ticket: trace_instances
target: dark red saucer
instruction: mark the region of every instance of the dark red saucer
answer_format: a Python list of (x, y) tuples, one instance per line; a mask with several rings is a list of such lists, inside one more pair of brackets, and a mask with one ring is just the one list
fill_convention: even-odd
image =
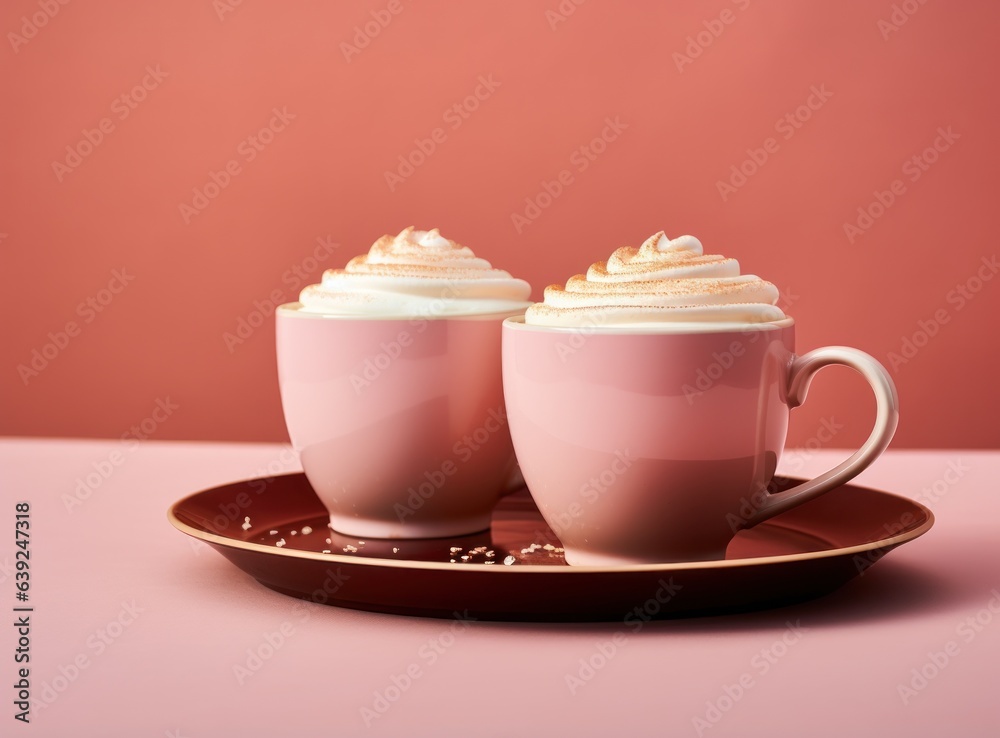
[[(503, 498), (494, 511), (491, 529), (471, 536), (415, 540), (357, 540), (329, 530), (327, 514), (302, 473), (232, 483), (198, 492), (174, 504), (167, 516), (176, 528), (209, 544), (265, 586), (291, 596), (349, 608), (409, 615), (448, 617), (465, 612), (480, 620), (558, 621), (625, 621), (629, 618), (661, 618), (736, 612), (793, 603), (830, 593), (871, 566), (892, 549), (927, 532), (934, 518), (926, 507), (897, 495), (847, 484), (738, 535), (731, 542), (725, 560), (621, 567), (571, 567), (565, 563), (558, 539), (545, 524), (525, 488)], [(795, 479), (779, 479), (778, 489), (800, 482)]]

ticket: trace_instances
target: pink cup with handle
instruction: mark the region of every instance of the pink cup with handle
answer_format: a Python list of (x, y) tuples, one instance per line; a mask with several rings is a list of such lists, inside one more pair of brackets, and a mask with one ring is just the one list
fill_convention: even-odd
[[(885, 369), (871, 357), (853, 348), (829, 347), (795, 355), (793, 321), (748, 331), (704, 332), (598, 332), (582, 337), (568, 329), (541, 328), (524, 324), (520, 317), (503, 323), (503, 372), (508, 421), (521, 471), (543, 517), (563, 543), (570, 564), (611, 565), (721, 559), (734, 534), (827, 491), (859, 474), (887, 447), (898, 421), (896, 391)], [(877, 406), (875, 427), (867, 441), (850, 459), (812, 481), (776, 494), (767, 493), (784, 445), (790, 410), (803, 402), (815, 371), (834, 363), (859, 370), (875, 391)], [(698, 377), (719, 375), (705, 390), (697, 389)]]
[[(777, 289), (753, 276), (717, 274), (729, 260), (701, 255), (700, 243), (688, 236), (671, 242), (658, 233), (639, 250), (627, 248), (561, 287), (547, 288), (545, 303), (529, 308), (525, 317), (510, 318), (503, 324), (503, 382), (510, 430), (522, 474), (539, 509), (566, 549), (566, 562), (575, 565), (619, 565), (721, 559), (735, 533), (845, 483), (871, 464), (889, 444), (898, 420), (897, 392), (885, 368), (871, 356), (850, 347), (828, 347), (796, 355), (794, 322), (775, 307)], [(860, 371), (873, 388), (877, 405), (874, 429), (862, 447), (846, 461), (814, 479), (775, 494), (768, 491), (785, 442), (790, 410), (804, 402), (810, 381), (818, 370), (834, 363)], [(612, 279), (638, 273), (643, 279)], [(717, 271), (703, 277), (705, 263)]]

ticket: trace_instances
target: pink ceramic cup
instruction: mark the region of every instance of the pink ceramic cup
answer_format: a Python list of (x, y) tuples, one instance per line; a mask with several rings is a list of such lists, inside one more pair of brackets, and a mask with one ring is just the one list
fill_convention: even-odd
[(330, 316), (300, 312), (298, 302), (277, 308), (277, 357), (280, 389), (286, 425), (310, 483), (330, 514), (333, 529), (360, 538), (417, 538), (461, 535), (489, 528), (491, 511), (516, 467), (503, 402), (500, 356), (502, 320), (516, 312), (472, 316), (399, 319)]
[[(792, 319), (740, 329), (694, 331), (662, 326), (647, 329), (561, 328), (526, 325), (521, 318), (510, 318), (503, 325), (503, 379), (510, 429), (522, 474), (543, 517), (564, 544), (567, 563), (579, 565), (617, 565), (721, 559), (735, 533), (823, 493), (857, 475), (887, 447), (898, 418), (896, 390), (886, 370), (871, 356), (849, 347), (827, 347), (797, 357), (794, 352), (794, 325)], [(779, 493), (768, 492), (785, 440), (790, 410), (804, 401), (809, 382), (817, 370), (831, 364), (842, 364), (858, 370), (871, 384), (877, 400), (876, 424), (865, 445), (845, 462), (813, 480)]]

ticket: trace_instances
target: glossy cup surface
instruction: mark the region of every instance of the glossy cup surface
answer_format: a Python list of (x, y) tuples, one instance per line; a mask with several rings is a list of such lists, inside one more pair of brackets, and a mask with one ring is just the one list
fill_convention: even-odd
[(328, 510), (334, 530), (361, 538), (416, 538), (458, 535), (488, 528), (491, 510), (515, 467), (503, 399), (500, 356), (501, 320), (512, 314), (422, 319), (389, 319), (334, 317), (304, 313), (294, 303), (277, 308), (277, 356), (281, 397), (287, 427), (309, 481)]
[(772, 479), (785, 441), (790, 408), (786, 403), (788, 370), (794, 358), (794, 323), (790, 320), (758, 327), (710, 332), (616, 332), (535, 327), (511, 318), (503, 327), (503, 376), (510, 429), (523, 476), (545, 520), (562, 540), (569, 564), (607, 565), (724, 558), (727, 543), (747, 522), (755, 501)]

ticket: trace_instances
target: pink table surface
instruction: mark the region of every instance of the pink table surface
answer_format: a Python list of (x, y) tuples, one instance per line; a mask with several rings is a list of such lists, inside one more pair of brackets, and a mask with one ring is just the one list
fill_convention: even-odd
[[(16, 628), (1, 628), (2, 735), (48, 736), (605, 736), (742, 736), (1000, 736), (1000, 493), (1000, 451), (889, 451), (858, 483), (923, 500), (937, 515), (935, 527), (832, 595), (812, 602), (758, 613), (650, 623), (636, 634), (622, 624), (473, 624), (457, 629), (452, 622), (310, 606), (265, 589), (205, 545), (174, 530), (165, 519), (168, 505), (194, 491), (243, 478), (298, 469), (293, 454), (283, 446), (163, 442), (130, 447), (117, 441), (0, 439), (1, 521), (0, 607), (10, 621), (14, 605), (14, 504), (31, 501), (31, 686), (33, 698), (51, 701), (32, 710), (30, 726), (14, 720)], [(782, 470), (801, 476), (821, 471), (847, 452), (787, 452)], [(63, 496), (109, 459), (111, 471), (80, 505), (67, 509)], [(581, 672), (581, 660), (601, 665), (595, 672)], [(566, 676), (585, 677), (571, 690)]]

